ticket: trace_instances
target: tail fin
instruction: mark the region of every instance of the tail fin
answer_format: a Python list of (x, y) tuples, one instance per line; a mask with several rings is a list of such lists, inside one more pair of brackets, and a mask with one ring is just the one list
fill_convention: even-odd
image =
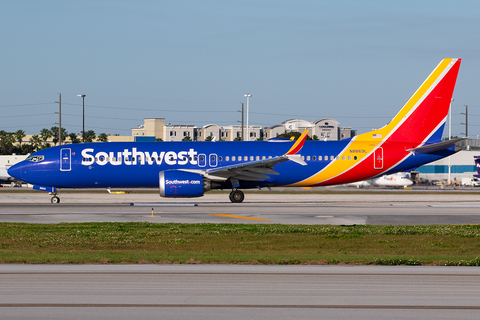
[(382, 128), (353, 137), (337, 156), (337, 159), (352, 159), (353, 163), (349, 161), (333, 161), (319, 172), (300, 182), (290, 186), (323, 185), (346, 183), (357, 180), (362, 180), (385, 173), (408, 169), (422, 164), (416, 161), (408, 162), (414, 151), (421, 152), (431, 151), (444, 145), (433, 145), (427, 150), (419, 147), (435, 144), (440, 142), (450, 105), (460, 65), (462, 59), (444, 59), (440, 63), (392, 120), (392, 121)]
[(420, 144), (427, 144), (440, 142), (443, 133), (443, 129), (448, 113), (461, 61), (461, 59), (444, 59), (440, 63), (425, 81), (392, 120), (389, 124), (382, 128), (369, 133), (371, 138), (376, 139), (388, 140), (388, 142), (398, 142), (411, 144), (417, 146)]

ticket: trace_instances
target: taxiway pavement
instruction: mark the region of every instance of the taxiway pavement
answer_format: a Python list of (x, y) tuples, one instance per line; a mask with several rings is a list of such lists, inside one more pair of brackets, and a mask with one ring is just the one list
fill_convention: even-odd
[(441, 194), (437, 193), (411, 194), (407, 191), (403, 193), (380, 194), (372, 193), (346, 194), (324, 194), (308, 193), (302, 194), (248, 193), (244, 202), (240, 204), (231, 204), (226, 193), (207, 193), (204, 197), (192, 199), (164, 199), (153, 193), (110, 194), (106, 193), (66, 193), (61, 195), (62, 202), (58, 204), (50, 204), (48, 195), (44, 193), (30, 193), (26, 192), (10, 193), (0, 192), (0, 222), (56, 223), (65, 222), (140, 222), (219, 223), (269, 223), (292, 224), (373, 225), (421, 225), (444, 224), (480, 224), (480, 194)]

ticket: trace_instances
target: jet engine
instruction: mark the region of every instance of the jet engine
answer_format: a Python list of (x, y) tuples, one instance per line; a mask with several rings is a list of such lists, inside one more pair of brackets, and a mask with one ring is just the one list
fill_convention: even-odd
[(177, 170), (168, 170), (160, 172), (159, 177), (160, 196), (177, 198), (184, 197), (199, 197), (203, 196), (205, 192), (211, 189), (210, 181), (204, 178), (201, 174)]

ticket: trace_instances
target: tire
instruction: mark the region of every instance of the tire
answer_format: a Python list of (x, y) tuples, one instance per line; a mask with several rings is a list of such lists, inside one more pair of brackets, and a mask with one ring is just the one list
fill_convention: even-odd
[(60, 203), (60, 198), (56, 196), (55, 196), (51, 198), (51, 203), (55, 204)]
[(234, 203), (239, 203), (243, 202), (244, 198), (245, 197), (243, 192), (239, 190), (235, 190), (231, 192), (229, 197), (231, 202)]

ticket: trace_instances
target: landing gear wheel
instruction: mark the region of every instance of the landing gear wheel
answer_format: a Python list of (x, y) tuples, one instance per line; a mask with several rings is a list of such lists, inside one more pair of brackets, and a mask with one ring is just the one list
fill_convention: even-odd
[(234, 203), (239, 203), (243, 202), (244, 198), (245, 197), (243, 192), (240, 190), (235, 190), (231, 192), (229, 197), (231, 202)]
[(56, 196), (55, 196), (51, 198), (51, 203), (53, 204), (60, 203), (60, 198)]

